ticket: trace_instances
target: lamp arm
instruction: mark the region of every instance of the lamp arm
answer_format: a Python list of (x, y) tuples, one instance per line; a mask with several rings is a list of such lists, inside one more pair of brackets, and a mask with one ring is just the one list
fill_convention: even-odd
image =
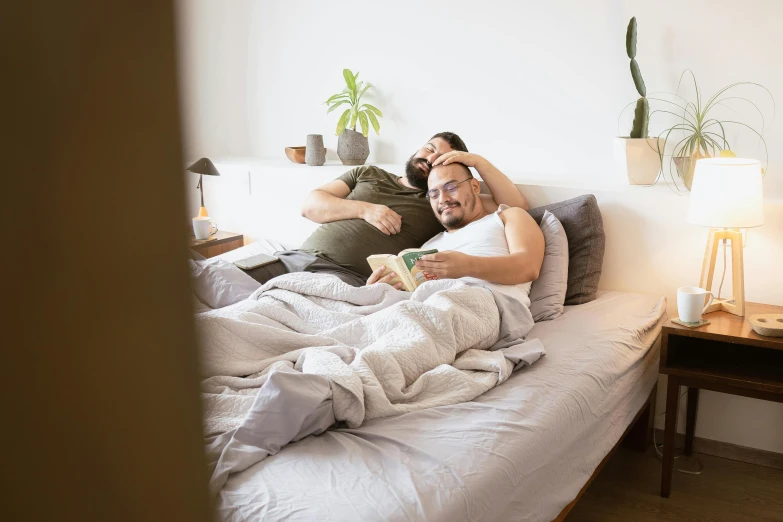
[(203, 184), (202, 186), (203, 176), (204, 175), (200, 174), (199, 181), (196, 187), (198, 189), (200, 189), (201, 207), (204, 207)]

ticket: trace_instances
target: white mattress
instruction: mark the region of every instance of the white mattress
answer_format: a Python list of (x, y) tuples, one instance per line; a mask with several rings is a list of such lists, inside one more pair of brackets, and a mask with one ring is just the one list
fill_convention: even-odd
[(658, 351), (652, 348), (661, 328), (666, 305), (664, 297), (608, 291), (591, 303), (566, 308), (565, 314), (556, 320), (537, 324), (529, 336), (542, 339), (548, 354), (534, 366), (516, 373), (510, 380), (473, 401), (369, 422), (359, 428), (332, 430), (287, 446), (279, 453), (230, 478), (218, 499), (218, 509), (224, 520), (370, 521), (424, 520), (433, 521), (552, 520), (572, 500), (639, 411), (657, 379)]

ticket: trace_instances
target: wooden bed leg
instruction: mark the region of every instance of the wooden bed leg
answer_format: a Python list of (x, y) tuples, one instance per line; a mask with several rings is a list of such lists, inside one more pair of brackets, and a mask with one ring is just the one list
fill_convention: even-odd
[(646, 451), (652, 440), (652, 430), (654, 426), (655, 407), (657, 392), (657, 382), (651, 392), (641, 413), (623, 441), (624, 446), (632, 448), (642, 452)]

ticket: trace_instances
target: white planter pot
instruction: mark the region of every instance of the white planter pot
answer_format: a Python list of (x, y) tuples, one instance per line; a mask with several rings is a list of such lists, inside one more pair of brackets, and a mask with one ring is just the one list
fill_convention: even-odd
[(617, 137), (615, 140), (614, 149), (617, 171), (622, 178), (627, 180), (629, 184), (648, 186), (654, 184), (661, 169), (661, 164), (658, 150), (663, 150), (664, 138), (648, 138), (634, 139), (626, 137)]

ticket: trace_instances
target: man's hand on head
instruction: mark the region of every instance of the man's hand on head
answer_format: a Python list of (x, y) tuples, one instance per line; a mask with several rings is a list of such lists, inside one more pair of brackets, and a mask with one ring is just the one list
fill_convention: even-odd
[(390, 235), (399, 233), (401, 229), (401, 225), (402, 217), (387, 206), (378, 204), (367, 203), (365, 208), (362, 214), (362, 218), (367, 222), (385, 234)]
[(440, 156), (433, 162), (432, 167), (440, 165), (448, 165), (451, 163), (457, 162), (469, 167), (477, 168), (484, 159), (483, 157), (472, 153), (460, 151), (451, 151)]
[(428, 278), (446, 279), (445, 278), (455, 279), (471, 275), (474, 261), (473, 257), (463, 253), (455, 251), (445, 251), (432, 254), (424, 255), (416, 262), (416, 266), (423, 271)]
[[(396, 277), (396, 273), (391, 270), (388, 274), (386, 273), (387, 269), (385, 266), (381, 266), (374, 270), (373, 272), (366, 282), (367, 286), (378, 283), (385, 283), (390, 284), (390, 281)], [(391, 286), (398, 290), (402, 288), (402, 282), (398, 282)]]

